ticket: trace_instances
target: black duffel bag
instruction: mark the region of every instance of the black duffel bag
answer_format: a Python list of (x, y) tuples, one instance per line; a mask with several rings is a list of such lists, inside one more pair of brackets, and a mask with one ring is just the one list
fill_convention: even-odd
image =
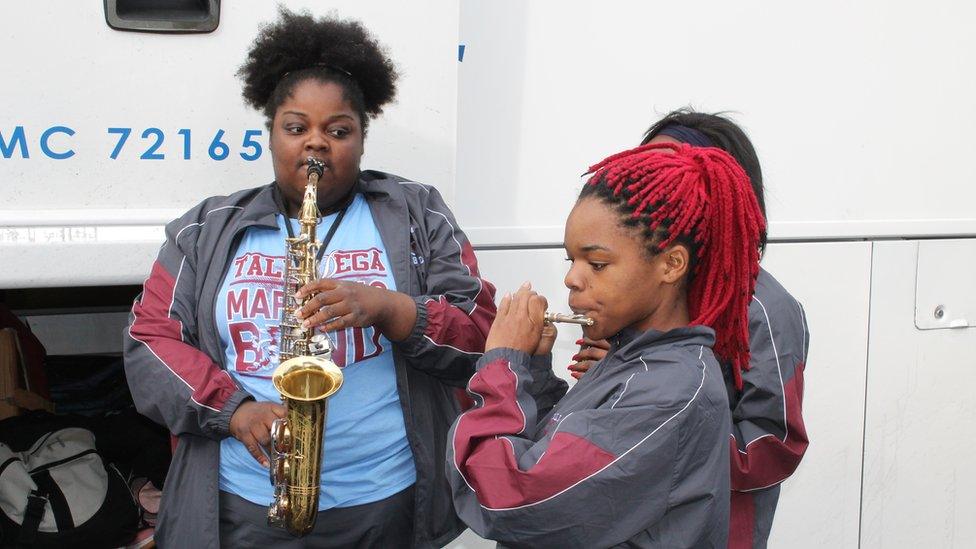
[[(123, 546), (134, 537), (139, 523), (138, 508), (121, 473), (112, 465), (106, 462), (96, 449), (94, 434), (88, 429), (73, 426), (49, 431), (38, 436), (36, 432), (44, 420), (19, 425), (16, 440), (5, 439), (0, 445), (0, 547), (63, 548), (67, 547), (106, 548)], [(1, 423), (11, 428), (10, 422), (27, 418), (12, 418)], [(12, 430), (0, 428), (0, 433), (10, 434)], [(33, 437), (33, 442), (28, 445), (24, 436)]]

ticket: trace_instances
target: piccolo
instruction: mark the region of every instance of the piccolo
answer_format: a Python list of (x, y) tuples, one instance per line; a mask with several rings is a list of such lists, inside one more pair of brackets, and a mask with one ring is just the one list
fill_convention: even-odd
[(547, 312), (544, 315), (544, 321), (547, 323), (566, 323), (577, 324), (585, 326), (593, 326), (596, 321), (581, 314), (575, 314), (571, 315), (559, 313)]

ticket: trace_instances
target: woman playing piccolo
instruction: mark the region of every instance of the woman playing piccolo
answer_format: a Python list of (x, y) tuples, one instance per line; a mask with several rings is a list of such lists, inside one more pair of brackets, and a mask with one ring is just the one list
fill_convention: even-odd
[(582, 329), (589, 340), (609, 339), (610, 353), (549, 410), (539, 399), (553, 373), (547, 356), (556, 334), (545, 320), (546, 300), (526, 286), (503, 298), (468, 390), (476, 404), (453, 424), (448, 447), (448, 470), (457, 514), (477, 533), (511, 547), (724, 547), (729, 529), (729, 412), (727, 394), (716, 354), (737, 369), (748, 363), (747, 307), (757, 275), (759, 240), (765, 223), (742, 167), (721, 150), (670, 144), (645, 146), (612, 156), (590, 169), (593, 174), (568, 218), (564, 240), (570, 267), (565, 279), (572, 311), (594, 321)]

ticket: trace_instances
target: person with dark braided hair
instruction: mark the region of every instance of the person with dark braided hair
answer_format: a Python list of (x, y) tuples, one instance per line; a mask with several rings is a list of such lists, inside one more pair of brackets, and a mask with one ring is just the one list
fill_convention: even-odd
[(721, 150), (672, 143), (646, 145), (611, 156), (589, 169), (591, 175), (567, 221), (564, 245), (571, 265), (565, 279), (571, 309), (596, 321), (582, 330), (588, 339), (610, 341), (609, 354), (552, 405), (543, 381), (552, 375), (550, 350), (555, 336), (542, 320), (547, 303), (528, 284), (502, 299), (482, 356), (467, 389), (476, 403), (453, 424), (448, 454), (448, 468), (458, 514), (475, 532), (511, 547), (721, 547), (727, 543), (729, 516), (729, 406), (720, 361), (739, 371), (749, 363), (748, 307), (758, 272), (759, 247), (766, 224), (746, 174), (730, 155)]
[[(749, 309), (750, 359), (747, 369), (740, 371), (723, 365), (732, 413), (731, 438), (731, 512), (729, 547), (739, 549), (766, 547), (779, 497), (781, 483), (796, 470), (809, 444), (802, 416), (803, 378), (809, 343), (809, 334), (803, 306), (770, 274), (761, 267)], [(717, 147), (731, 154), (748, 175), (760, 208), (765, 216), (763, 181), (759, 160), (752, 143), (740, 127), (724, 116), (680, 109), (666, 115), (647, 130), (642, 143), (685, 143), (702, 147)], [(577, 379), (606, 354), (610, 343), (582, 338), (582, 348), (569, 368)], [(764, 230), (761, 239), (764, 250), (767, 236)]]
[[(169, 428), (177, 440), (158, 519), (156, 539), (163, 547), (441, 547), (465, 529), (454, 512), (442, 463), (448, 429), (460, 411), (460, 389), (472, 375), (495, 312), (493, 285), (481, 279), (471, 246), (436, 189), (394, 175), (359, 168), (369, 123), (395, 96), (397, 74), (391, 61), (368, 31), (358, 22), (282, 10), (279, 20), (261, 29), (240, 72), (245, 100), (266, 115), (275, 182), (225, 196), (208, 198), (167, 227), (167, 239), (133, 309), (124, 345), (127, 376), (139, 411)], [(298, 315), (305, 325), (330, 335), (336, 347), (331, 358), (343, 369), (344, 385), (330, 400), (325, 431), (319, 511), (313, 532), (301, 539), (266, 524), (273, 493), (267, 471), (271, 423), (285, 412), (270, 377), (277, 366), (284, 291), (285, 238), (300, 231), (297, 218), (306, 185), (308, 156), (325, 165), (317, 190), (321, 277), (297, 292), (312, 297)]]

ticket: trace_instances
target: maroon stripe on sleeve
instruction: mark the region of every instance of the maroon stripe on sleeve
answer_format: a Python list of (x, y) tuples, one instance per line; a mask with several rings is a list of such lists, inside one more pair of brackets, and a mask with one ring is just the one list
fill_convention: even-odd
[(460, 388), (454, 388), (454, 394), (455, 398), (459, 405), (461, 411), (465, 411), (471, 409), (474, 405), (474, 400), (470, 396), (464, 389)]
[(476, 308), (468, 315), (482, 334), (486, 337), (496, 314), (496, 307), (494, 303), (495, 287), (489, 282), (481, 278), (472, 246), (466, 240), (462, 246), (461, 260), (468, 269), (471, 275), (478, 278), (480, 285), (480, 289), (474, 300)]
[(207, 355), (182, 341), (182, 323), (170, 316), (170, 308), (174, 300), (176, 280), (158, 261), (153, 264), (151, 274), (145, 283), (142, 298), (133, 305), (134, 320), (129, 332), (132, 337), (145, 345), (161, 364), (186, 384), (192, 392), (191, 399), (203, 406), (216, 410), (220, 410), (237, 388), (228, 374), (211, 361)]
[(437, 301), (426, 302), (428, 315), (425, 335), (438, 345), (446, 345), (468, 353), (479, 353), (483, 351), (485, 339), (495, 316), (496, 309), (494, 303), (494, 286), (486, 280), (481, 279), (474, 251), (469, 242), (465, 241), (460, 245), (460, 260), (470, 276), (477, 279), (479, 286), (478, 291), (473, 300), (473, 307), (470, 312), (466, 312), (453, 305), (443, 296)]
[(741, 491), (764, 488), (781, 482), (790, 476), (798, 466), (808, 446), (808, 439), (801, 413), (802, 407), (803, 379), (804, 363), (799, 363), (796, 368), (794, 375), (784, 386), (786, 406), (787, 435), (784, 441), (774, 436), (765, 436), (750, 443), (744, 451), (738, 450), (735, 439), (730, 437), (731, 475), (731, 489)]
[(461, 260), (462, 262), (468, 270), (470, 275), (476, 277), (480, 278), (480, 273), (478, 268), (475, 254), (473, 248), (469, 242), (467, 240), (461, 244)]
[(438, 300), (427, 301), (427, 323), (424, 334), (437, 345), (446, 345), (467, 353), (479, 353), (483, 352), (486, 335), (494, 317), (494, 306), (490, 310), (478, 305), (470, 315), (452, 304), (442, 295)]
[(730, 529), (728, 539), (728, 549), (753, 549), (755, 534), (755, 508), (754, 495), (750, 493), (733, 492), (730, 504)]
[(559, 432), (554, 436), (541, 460), (527, 471), (520, 471), (511, 444), (503, 439), (493, 439), (482, 442), (472, 454), (467, 463), (468, 471), (478, 471), (472, 475), (472, 486), (478, 494), (479, 501), (488, 508), (503, 509), (523, 506), (541, 502), (564, 491), (598, 471), (611, 462), (615, 456), (594, 445), (585, 439), (571, 433)]
[(506, 509), (539, 503), (566, 490), (602, 469), (615, 459), (614, 455), (575, 434), (560, 432), (553, 437), (542, 457), (527, 471), (520, 470), (513, 442), (503, 437), (517, 435), (523, 432), (526, 418), (516, 399), (518, 378), (504, 359), (499, 359), (482, 368), (470, 381), (469, 390), (483, 398), (482, 406), (463, 414), (457, 425), (454, 439), (455, 465), (475, 492), (481, 504), (489, 509)]

